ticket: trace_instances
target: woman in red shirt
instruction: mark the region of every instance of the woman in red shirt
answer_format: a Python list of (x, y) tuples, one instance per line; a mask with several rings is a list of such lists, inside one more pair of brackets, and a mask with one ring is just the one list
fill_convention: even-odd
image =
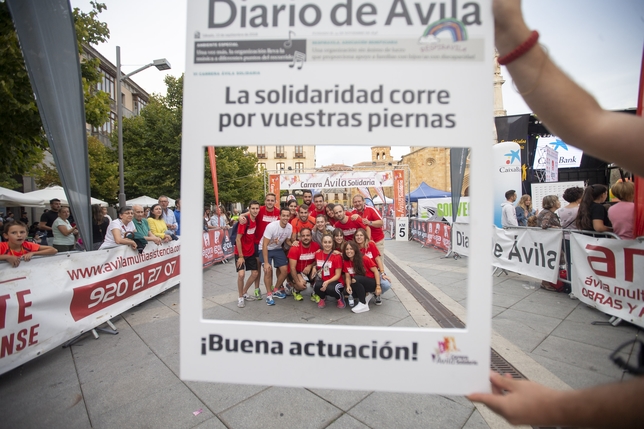
[(318, 308), (325, 308), (325, 296), (329, 295), (337, 299), (337, 308), (345, 308), (344, 295), (344, 286), (342, 282), (342, 255), (333, 253), (333, 237), (328, 234), (323, 236), (322, 241), (322, 249), (317, 251), (315, 255), (315, 264), (312, 275), (316, 279), (314, 288), (315, 292), (320, 298), (318, 304)]
[(354, 241), (348, 241), (344, 247), (343, 258), (343, 271), (345, 278), (345, 283), (348, 292), (360, 301), (351, 309), (355, 313), (360, 313), (369, 311), (368, 303), (375, 294), (380, 295), (381, 291), (380, 278), (377, 267), (373, 261), (368, 257), (360, 253), (360, 249)]
[(4, 224), (3, 236), (6, 242), (0, 242), (0, 259), (8, 262), (13, 267), (18, 267), (21, 261), (29, 262), (34, 255), (53, 255), (58, 252), (55, 248), (48, 246), (40, 245), (26, 241), (27, 235), (27, 227), (24, 223), (17, 221), (12, 221)]
[(376, 293), (375, 305), (381, 305), (382, 303), (381, 295), (383, 294), (391, 288), (391, 282), (384, 270), (384, 266), (382, 258), (374, 242), (369, 239), (366, 230), (360, 228), (355, 231), (354, 239), (360, 249), (360, 252), (364, 255), (369, 257), (376, 265), (380, 274), (382, 290), (382, 294)]
[(342, 230), (338, 228), (335, 228), (332, 233), (333, 235), (333, 250), (335, 251), (342, 252), (342, 248), (345, 242), (346, 242), (344, 238), (344, 234)]

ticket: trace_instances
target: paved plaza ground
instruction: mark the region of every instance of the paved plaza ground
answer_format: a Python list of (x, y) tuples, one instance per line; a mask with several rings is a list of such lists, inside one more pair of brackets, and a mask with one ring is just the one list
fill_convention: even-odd
[[(0, 428), (280, 428), (414, 428), (465, 429), (510, 427), (507, 423), (482, 406), (472, 404), (465, 397), (222, 384), (182, 381), (179, 377), (179, 287), (175, 287), (113, 319), (119, 335), (102, 334), (97, 341), (89, 334), (68, 349), (60, 347), (0, 377)], [(637, 328), (624, 322), (618, 326), (590, 324), (594, 321), (607, 321), (607, 316), (563, 294), (552, 293), (539, 288), (540, 281), (510, 272), (494, 278), (492, 348), (528, 378), (559, 389), (580, 388), (624, 379), (622, 372), (607, 357), (617, 346), (641, 334)], [(393, 289), (383, 296), (383, 306), (371, 305), (371, 311), (361, 314), (335, 308), (331, 303), (321, 311), (311, 301), (296, 302), (290, 297), (269, 308), (264, 302), (249, 302), (241, 309), (237, 307), (236, 276), (233, 263), (214, 266), (204, 271), (204, 317), (234, 320), (379, 326), (438, 327), (436, 322), (397, 278), (393, 280)], [(420, 247), (419, 243), (386, 241), (386, 256), (464, 322), (467, 303), (467, 259), (444, 258), (443, 252)], [(271, 368), (238, 368), (245, 372), (267, 371)], [(310, 371), (314, 369), (303, 367), (293, 370)], [(625, 360), (635, 358), (624, 353)]]

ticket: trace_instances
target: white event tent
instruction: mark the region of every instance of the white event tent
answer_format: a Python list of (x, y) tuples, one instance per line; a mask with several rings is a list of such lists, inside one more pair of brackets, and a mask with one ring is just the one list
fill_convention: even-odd
[[(44, 205), (48, 205), (50, 200), (56, 198), (60, 200), (62, 205), (68, 205), (67, 197), (66, 196), (63, 187), (59, 186), (52, 186), (47, 188), (26, 193), (24, 195), (29, 197), (41, 199), (45, 201)], [(103, 207), (107, 207), (109, 203), (95, 198), (91, 198), (91, 204), (99, 204)]]
[(20, 192), (14, 191), (6, 188), (0, 187), (0, 205), (5, 206), (12, 206), (35, 207), (42, 207), (49, 203), (47, 199), (47, 201), (42, 198), (32, 197), (34, 196), (29, 196)]
[[(128, 206), (137, 205), (141, 205), (145, 207), (150, 207), (153, 205), (158, 203), (158, 199), (156, 199), (145, 195), (133, 199), (127, 200), (126, 203)], [(175, 207), (175, 200), (168, 197), (169, 207)]]

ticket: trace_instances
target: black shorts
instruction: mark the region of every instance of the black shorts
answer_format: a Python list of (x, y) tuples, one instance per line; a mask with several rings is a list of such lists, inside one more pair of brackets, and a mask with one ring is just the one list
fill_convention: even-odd
[(259, 244), (255, 244), (255, 252), (254, 256), (257, 258), (261, 257), (260, 256)]
[(238, 255), (234, 255), (236, 271), (244, 270), (247, 271), (258, 271), (258, 267), (257, 260), (254, 256), (251, 256), (247, 258), (244, 258), (244, 264), (239, 268), (237, 268), (237, 264), (239, 257)]

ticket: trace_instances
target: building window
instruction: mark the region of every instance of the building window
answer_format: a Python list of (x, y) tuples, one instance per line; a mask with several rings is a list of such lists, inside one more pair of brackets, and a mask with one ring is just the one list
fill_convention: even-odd
[(285, 169), (285, 164), (286, 163), (280, 162), (276, 164), (276, 170), (280, 173), (284, 173)]
[(276, 153), (275, 158), (286, 158), (285, 152), (284, 150), (284, 146), (276, 146)]
[(105, 92), (110, 95), (111, 100), (116, 100), (116, 91), (115, 78), (106, 72), (102, 70), (102, 81), (97, 84), (97, 89)]
[(116, 130), (117, 126), (117, 116), (115, 112), (110, 112), (109, 119), (104, 124), (99, 127), (92, 127), (93, 134), (100, 134), (109, 135), (114, 130)]
[(295, 146), (295, 158), (304, 158), (304, 155), (303, 146)]
[(265, 159), (266, 157), (266, 150), (265, 146), (258, 146), (257, 149), (257, 157), (261, 159)]
[(140, 115), (141, 111), (146, 106), (146, 102), (137, 96), (133, 96), (133, 105), (134, 103), (133, 109), (135, 115)]
[(295, 165), (295, 171), (298, 172), (303, 172), (304, 168), (304, 163), (302, 162), (296, 162)]

